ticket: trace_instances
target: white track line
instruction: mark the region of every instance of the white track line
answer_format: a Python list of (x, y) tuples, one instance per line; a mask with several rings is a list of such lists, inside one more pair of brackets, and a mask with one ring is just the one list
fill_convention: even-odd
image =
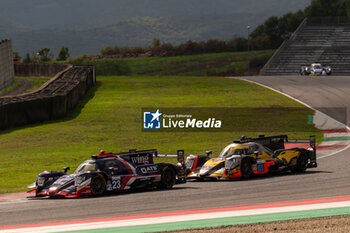
[(173, 216), (158, 217), (137, 219), (133, 219), (112, 221), (108, 221), (89, 223), (71, 224), (55, 226), (31, 227), (27, 228), (4, 230), (0, 230), (0, 232), (13, 233), (26, 233), (33, 232), (37, 233), (52, 232), (57, 232), (85, 230), (100, 229), (133, 226), (144, 225), (159, 224), (164, 223), (189, 221), (210, 219), (232, 217), (249, 216), (265, 214), (273, 214), (289, 212), (314, 210), (346, 207), (350, 207), (350, 201), (342, 201), (340, 202), (335, 202), (316, 204), (298, 205), (294, 206), (278, 207), (256, 209), (244, 210), (230, 211), (226, 211), (206, 213), (192, 214)]

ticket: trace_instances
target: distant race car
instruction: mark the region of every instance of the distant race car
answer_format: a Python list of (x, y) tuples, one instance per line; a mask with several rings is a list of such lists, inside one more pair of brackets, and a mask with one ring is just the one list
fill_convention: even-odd
[[(121, 153), (108, 153), (101, 151), (99, 155), (93, 155), (90, 159), (85, 161), (77, 168), (73, 174), (67, 174), (69, 167), (64, 168), (64, 172), (60, 171), (45, 171), (39, 174), (35, 182), (27, 187), (35, 189), (28, 192), (31, 193), (35, 192), (35, 197), (49, 196), (52, 197), (67, 197), (96, 196), (101, 195), (107, 192), (122, 190), (155, 187), (166, 189), (170, 189), (173, 185), (186, 182), (183, 166), (181, 164), (175, 165), (167, 163), (159, 163), (155, 164), (152, 157), (157, 155), (157, 150), (145, 150), (141, 151), (131, 150), (129, 152)], [(183, 154), (178, 154), (178, 160), (183, 162)]]
[[(223, 149), (218, 158), (210, 158), (210, 151), (205, 155), (191, 155), (187, 157), (185, 167), (187, 179), (195, 179), (199, 180), (208, 179), (248, 178), (256, 174), (272, 173), (286, 171), (299, 172), (303, 172), (308, 168), (317, 167), (315, 141), (315, 136), (311, 136), (309, 140), (288, 140), (287, 135), (265, 137), (262, 135), (257, 138), (242, 138), (227, 146)], [(308, 149), (300, 148), (285, 149), (284, 142), (307, 143), (311, 146)]]
[(323, 66), (319, 63), (314, 63), (310, 65), (312, 66), (302, 66), (300, 69), (300, 75), (330, 75), (332, 74), (332, 70), (330, 66)]

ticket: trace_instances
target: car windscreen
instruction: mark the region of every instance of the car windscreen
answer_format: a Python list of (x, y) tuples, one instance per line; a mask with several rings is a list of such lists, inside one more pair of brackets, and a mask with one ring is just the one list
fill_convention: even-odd
[(322, 66), (320, 65), (314, 65), (313, 68), (316, 69), (322, 69)]
[(232, 155), (238, 155), (247, 154), (247, 149), (245, 148), (240, 148), (240, 149), (233, 147), (231, 147), (227, 149), (226, 148), (220, 153), (219, 157), (222, 158), (226, 158)]
[(75, 170), (74, 174), (78, 174), (90, 171), (95, 171), (96, 169), (96, 161), (92, 160), (88, 160), (84, 162)]

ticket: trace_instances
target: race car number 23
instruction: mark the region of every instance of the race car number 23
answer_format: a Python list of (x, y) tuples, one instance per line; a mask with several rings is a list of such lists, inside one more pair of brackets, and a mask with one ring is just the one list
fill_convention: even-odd
[(112, 188), (113, 190), (118, 189), (121, 187), (121, 181), (119, 180), (113, 180), (112, 183)]

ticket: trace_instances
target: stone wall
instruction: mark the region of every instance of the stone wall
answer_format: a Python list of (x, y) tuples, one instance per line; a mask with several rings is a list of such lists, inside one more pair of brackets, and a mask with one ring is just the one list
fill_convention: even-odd
[[(39, 89), (31, 93), (14, 96), (9, 96), (0, 98), (0, 129), (5, 129), (27, 124), (31, 124), (63, 117), (74, 108), (96, 82), (95, 73), (95, 68), (92, 66), (77, 66), (65, 65), (65, 69), (60, 71), (56, 76), (51, 79)], [(46, 76), (48, 75), (47, 71), (53, 69), (50, 64), (47, 64), (47, 68), (42, 68), (46, 65), (44, 63), (39, 70), (43, 70), (43, 73), (35, 73), (39, 76)], [(37, 69), (29, 67), (30, 68), (24, 68), (31, 72), (21, 75), (26, 76), (34, 75), (31, 71)], [(62, 69), (62, 65), (58, 66)]]
[(14, 65), (14, 67), (15, 75), (20, 77), (31, 76), (41, 76), (52, 77), (54, 76), (61, 71), (67, 68), (67, 64), (55, 64), (35, 63), (19, 63)]
[(13, 61), (12, 46), (12, 42), (9, 40), (0, 40), (0, 90), (1, 90), (11, 85), (14, 81), (14, 68)]

